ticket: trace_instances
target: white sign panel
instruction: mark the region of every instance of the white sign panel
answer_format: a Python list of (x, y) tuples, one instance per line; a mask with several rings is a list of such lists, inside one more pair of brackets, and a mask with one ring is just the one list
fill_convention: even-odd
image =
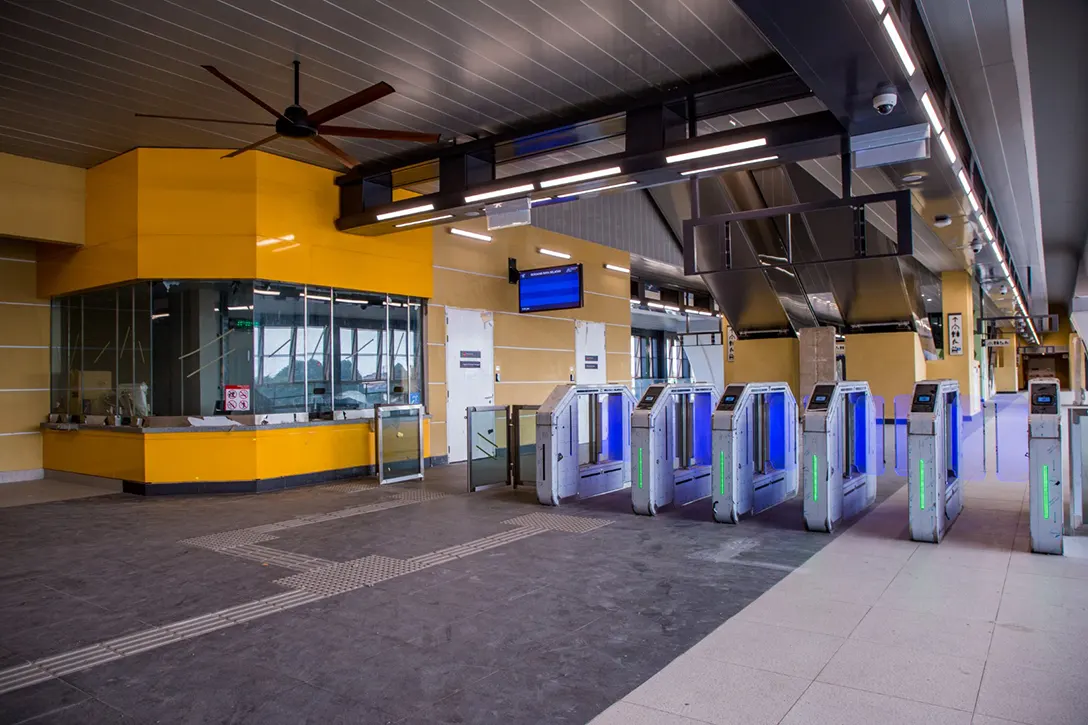
[(730, 326), (727, 333), (727, 362), (734, 362), (736, 336), (732, 328)]
[(845, 355), (846, 349), (845, 343), (835, 343), (835, 355)]
[(988, 339), (984, 341), (984, 347), (1011, 347), (1011, 339)]
[(225, 410), (230, 411), (247, 411), (250, 407), (250, 386), (229, 385), (224, 387), (225, 393)]
[(963, 354), (963, 324), (962, 313), (948, 313), (948, 327), (949, 355), (958, 356)]

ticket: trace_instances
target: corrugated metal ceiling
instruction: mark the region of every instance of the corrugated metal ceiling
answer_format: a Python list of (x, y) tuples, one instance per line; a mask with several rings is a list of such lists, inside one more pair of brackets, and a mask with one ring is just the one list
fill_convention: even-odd
[[(439, 0), (296, 0), (290, 3), (267, 0), (4, 0), (0, 5), (0, 98), (6, 111), (0, 125), (0, 150), (78, 166), (91, 166), (135, 146), (239, 147), (264, 136), (264, 129), (134, 118), (138, 112), (267, 121), (261, 110), (198, 67), (212, 63), (277, 109), (288, 105), (292, 91), (291, 60), (302, 59), (302, 105), (313, 110), (384, 79), (398, 92), (339, 120), (345, 124), (441, 133), (448, 136), (494, 132), (530, 119), (541, 119), (605, 99), (636, 96), (644, 89), (676, 86), (774, 53), (732, 2), (713, 0)], [(378, 159), (406, 148), (404, 143), (339, 139), (343, 148), (362, 162)], [(303, 143), (280, 139), (268, 150), (335, 168), (337, 163)]]

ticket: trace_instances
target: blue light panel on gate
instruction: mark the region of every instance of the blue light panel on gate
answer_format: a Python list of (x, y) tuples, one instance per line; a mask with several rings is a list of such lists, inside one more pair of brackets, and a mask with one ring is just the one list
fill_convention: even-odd
[(583, 272), (581, 264), (527, 270), (519, 273), (519, 311), (523, 313), (583, 307)]

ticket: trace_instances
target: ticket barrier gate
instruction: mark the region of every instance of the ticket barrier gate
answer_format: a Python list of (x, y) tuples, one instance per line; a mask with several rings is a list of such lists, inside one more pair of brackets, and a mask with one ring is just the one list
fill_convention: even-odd
[(805, 528), (810, 531), (831, 532), (837, 522), (855, 515), (873, 503), (876, 495), (877, 465), (875, 408), (868, 382), (817, 382), (809, 398), (803, 421), (802, 481), (804, 488), (803, 512)]
[(793, 497), (798, 492), (798, 413), (796, 401), (788, 383), (747, 383), (727, 386), (712, 418), (713, 440), (713, 473), (712, 478), (713, 518), (720, 523), (737, 523), (741, 515), (758, 513)]
[(940, 543), (944, 534), (962, 511), (964, 503), (963, 488), (961, 480), (963, 431), (959, 384), (953, 380), (927, 380), (917, 382), (914, 388), (908, 422), (908, 501), (910, 534), (914, 541)]
[(717, 401), (717, 392), (712, 384), (684, 384), (650, 385), (633, 412), (631, 424), (632, 508), (637, 514), (654, 515), (660, 507), (670, 504), (680, 506), (710, 496), (712, 447), (711, 424), (712, 412)]
[(563, 498), (587, 498), (631, 486), (630, 446), (631, 436), (631, 416), (636, 398), (626, 386), (617, 384), (562, 384), (555, 388), (536, 413), (536, 485), (538, 501), (545, 505), (557, 506)]
[(1029, 528), (1032, 552), (1048, 554), (1063, 554), (1064, 501), (1062, 485), (1063, 471), (1059, 381), (1054, 378), (1040, 378), (1029, 381), (1028, 451), (1029, 463)]

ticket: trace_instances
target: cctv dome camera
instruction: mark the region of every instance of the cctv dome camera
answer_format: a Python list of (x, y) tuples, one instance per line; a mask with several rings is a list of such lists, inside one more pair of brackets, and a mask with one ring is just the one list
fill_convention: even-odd
[(898, 98), (896, 89), (893, 85), (885, 84), (878, 88), (872, 100), (873, 107), (880, 115), (885, 116), (891, 114), (897, 104)]

